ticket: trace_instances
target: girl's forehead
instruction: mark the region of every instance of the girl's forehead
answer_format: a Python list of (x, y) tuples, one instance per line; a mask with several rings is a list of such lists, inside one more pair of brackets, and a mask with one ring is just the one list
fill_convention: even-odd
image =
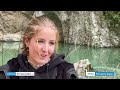
[(40, 38), (45, 38), (56, 39), (57, 31), (49, 28), (45, 28), (40, 30), (39, 30), (35, 33), (33, 37)]
[(43, 27), (45, 28), (41, 28), (37, 30), (36, 34), (56, 34), (57, 32), (57, 30), (52, 29), (54, 28), (47, 27)]

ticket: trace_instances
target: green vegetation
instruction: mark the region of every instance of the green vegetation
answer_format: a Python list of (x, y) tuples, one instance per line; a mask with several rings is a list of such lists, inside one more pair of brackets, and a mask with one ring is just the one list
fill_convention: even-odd
[(120, 11), (105, 11), (103, 12), (105, 17), (105, 18), (107, 22), (107, 24), (110, 30), (115, 32), (115, 33), (120, 35)]

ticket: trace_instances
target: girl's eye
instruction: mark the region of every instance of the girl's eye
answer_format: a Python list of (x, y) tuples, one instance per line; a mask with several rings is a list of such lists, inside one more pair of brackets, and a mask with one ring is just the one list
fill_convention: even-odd
[(50, 45), (54, 45), (55, 43), (54, 42), (50, 42)]
[(39, 43), (44, 43), (44, 41), (39, 41), (41, 40), (37, 41)]

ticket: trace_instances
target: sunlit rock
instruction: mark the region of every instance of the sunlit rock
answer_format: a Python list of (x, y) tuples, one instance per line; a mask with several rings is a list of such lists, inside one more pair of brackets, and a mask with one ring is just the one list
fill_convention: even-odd
[(77, 61), (79, 62), (74, 63), (74, 66), (77, 74), (79, 78), (83, 78), (85, 76), (85, 72), (89, 72), (93, 69), (92, 68), (91, 64), (88, 59), (84, 59), (82, 60)]

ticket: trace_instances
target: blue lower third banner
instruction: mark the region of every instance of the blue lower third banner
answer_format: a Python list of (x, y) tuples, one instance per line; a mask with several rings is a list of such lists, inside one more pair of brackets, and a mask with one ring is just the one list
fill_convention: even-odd
[(114, 76), (114, 72), (95, 72), (95, 76)]
[(5, 75), (8, 76), (16, 76), (16, 72), (6, 72)]
[(6, 72), (6, 74), (5, 72), (6, 76), (34, 76), (36, 74), (33, 72)]
[(114, 76), (114, 72), (86, 72), (86, 76)]

